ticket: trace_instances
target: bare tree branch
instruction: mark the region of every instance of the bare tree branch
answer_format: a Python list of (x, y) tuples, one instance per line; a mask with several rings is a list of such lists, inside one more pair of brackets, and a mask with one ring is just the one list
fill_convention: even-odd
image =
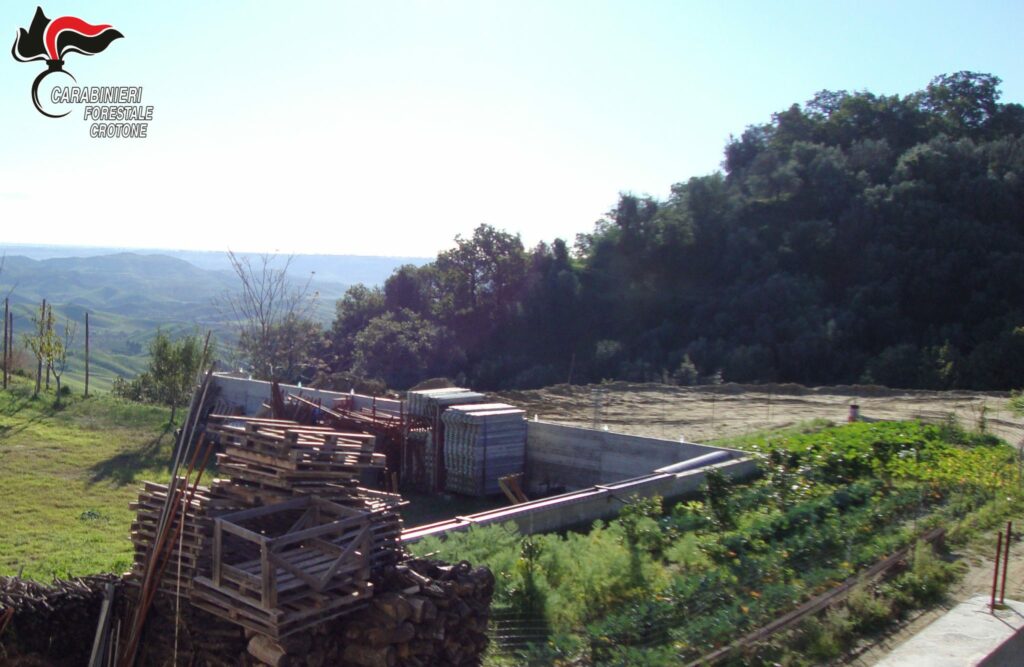
[(51, 370), (56, 380), (57, 400), (59, 403), (61, 395), (61, 380), (67, 367), (70, 351), (77, 333), (77, 322), (73, 322), (70, 318), (65, 318), (65, 323), (63, 332), (63, 336), (55, 336), (53, 345), (51, 362)]
[(287, 333), (299, 324), (309, 321), (315, 309), (318, 293), (311, 291), (312, 273), (304, 283), (291, 281), (287, 274), (294, 256), (285, 257), (281, 268), (274, 267), (279, 257), (271, 254), (262, 254), (255, 257), (237, 254), (228, 249), (227, 255), (233, 269), (241, 284), (240, 292), (226, 294), (221, 301), (221, 309), (237, 326), (239, 348), (257, 376), (272, 379), (280, 379), (280, 374), (289, 363), (289, 358), (296, 341)]

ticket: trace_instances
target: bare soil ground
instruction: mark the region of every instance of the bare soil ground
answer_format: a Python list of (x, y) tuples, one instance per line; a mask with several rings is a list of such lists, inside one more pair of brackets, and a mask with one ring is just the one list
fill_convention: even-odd
[(541, 420), (584, 426), (607, 426), (611, 431), (694, 442), (703, 442), (788, 426), (815, 419), (823, 419), (838, 423), (847, 420), (850, 404), (858, 404), (863, 417), (870, 420), (913, 419), (936, 423), (954, 415), (964, 428), (976, 431), (983, 420), (986, 428), (1016, 446), (1024, 436), (1024, 421), (1009, 410), (1006, 392), (946, 392), (889, 389), (875, 386), (839, 386), (810, 388), (792, 384), (762, 385), (729, 384), (693, 387), (619, 382), (585, 386), (558, 385), (538, 390), (501, 392), (497, 398), (527, 410), (530, 419), (538, 414)]
[[(850, 404), (858, 404), (861, 417), (870, 420), (896, 420), (915, 419), (936, 423), (954, 417), (965, 429), (978, 431), (981, 426), (1017, 447), (1024, 439), (1024, 420), (1014, 415), (1008, 407), (1008, 394), (1000, 392), (945, 392), (891, 389), (874, 386), (839, 386), (810, 388), (797, 385), (725, 385), (692, 387), (616, 382), (589, 386), (558, 385), (539, 390), (502, 392), (497, 398), (527, 410), (529, 417), (571, 425), (606, 427), (613, 431), (692, 442), (707, 442), (822, 419), (837, 423), (847, 421)], [(860, 654), (845, 664), (869, 667), (957, 604), (973, 596), (991, 592), (996, 530), (951, 554), (968, 565), (965, 574), (950, 592), (948, 602), (920, 613), (877, 640), (866, 644)], [(1024, 546), (1019, 537), (1012, 544), (1007, 581), (1006, 598), (1024, 601)], [(1024, 517), (1016, 517), (1014, 530), (1024, 532)]]

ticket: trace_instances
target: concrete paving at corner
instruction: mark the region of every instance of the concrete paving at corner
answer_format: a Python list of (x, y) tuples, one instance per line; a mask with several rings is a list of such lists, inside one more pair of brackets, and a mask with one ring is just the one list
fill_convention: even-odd
[(990, 612), (988, 596), (975, 596), (957, 606), (913, 637), (893, 650), (887, 657), (877, 663), (875, 667), (963, 667), (967, 666), (1004, 667), (1024, 665), (1024, 603), (1007, 600), (1005, 609), (997, 609), (994, 614)]

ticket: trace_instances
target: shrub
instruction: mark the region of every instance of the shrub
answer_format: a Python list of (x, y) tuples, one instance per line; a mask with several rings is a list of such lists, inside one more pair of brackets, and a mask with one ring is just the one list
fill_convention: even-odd
[(875, 633), (885, 627), (892, 620), (893, 610), (891, 604), (884, 596), (877, 595), (871, 590), (863, 586), (859, 586), (851, 592), (846, 601), (845, 605), (853, 631), (859, 634)]
[(952, 564), (941, 561), (929, 546), (918, 543), (914, 550), (913, 564), (910, 570), (894, 579), (886, 591), (899, 609), (903, 610), (926, 606), (941, 601), (944, 597), (948, 586), (956, 577), (956, 568)]

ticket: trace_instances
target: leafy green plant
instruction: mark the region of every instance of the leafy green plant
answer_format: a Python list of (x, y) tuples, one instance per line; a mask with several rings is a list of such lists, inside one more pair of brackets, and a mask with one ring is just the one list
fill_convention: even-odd
[(711, 469), (706, 473), (704, 486), (708, 504), (718, 526), (726, 529), (734, 527), (735, 523), (729, 501), (732, 486), (729, 480), (717, 470)]
[(849, 617), (852, 631), (861, 634), (873, 633), (883, 628), (891, 622), (893, 611), (891, 603), (884, 595), (880, 595), (865, 586), (859, 586), (850, 593), (845, 602), (845, 609)]
[(888, 587), (888, 592), (896, 604), (905, 609), (924, 606), (943, 600), (947, 586), (956, 578), (956, 569), (952, 564), (943, 562), (936, 557), (932, 549), (919, 543), (915, 548), (912, 566), (909, 571), (896, 577)]
[[(489, 527), (450, 536), (446, 542), (426, 541), (413, 549), (491, 565), (498, 574), (497, 605), (541, 610), (554, 635), (574, 639), (562, 643), (557, 656), (550, 645), (536, 649), (559, 663), (624, 664), (671, 655), (692, 660), (789, 610), (912, 542), (917, 533), (938, 522), (990, 523), (1020, 502), (1020, 495), (1006, 471), (1014, 451), (1004, 444), (946, 425), (878, 422), (829, 427), (806, 433), (799, 429), (746, 441), (743, 446), (764, 453), (762, 478), (737, 484), (711, 473), (699, 498), (676, 503), (663, 515), (660, 499), (633, 500), (614, 521), (595, 523), (589, 531), (521, 537), (511, 528)], [(883, 586), (855, 589), (845, 602), (804, 625), (791, 640), (755, 649), (756, 654), (787, 665), (821, 664), (840, 655), (860, 635), (876, 632), (905, 610), (940, 599), (957, 571), (923, 547), (916, 550), (912, 568)]]

